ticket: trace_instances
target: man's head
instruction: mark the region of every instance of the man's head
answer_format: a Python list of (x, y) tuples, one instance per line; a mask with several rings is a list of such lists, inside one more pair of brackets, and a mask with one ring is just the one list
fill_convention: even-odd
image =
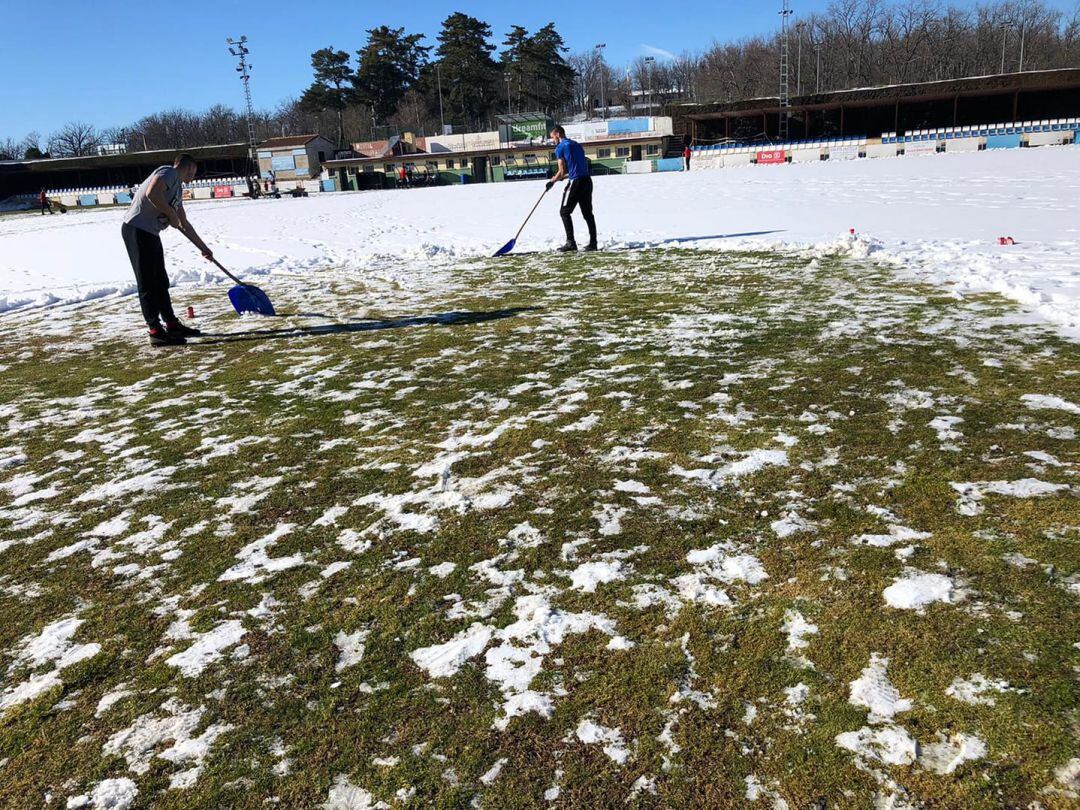
[(189, 154), (180, 154), (174, 161), (173, 167), (176, 168), (184, 182), (189, 182), (194, 179), (197, 173), (197, 164), (195, 159)]
[(561, 126), (555, 126), (548, 135), (556, 144), (556, 145), (566, 138), (566, 134), (564, 128)]

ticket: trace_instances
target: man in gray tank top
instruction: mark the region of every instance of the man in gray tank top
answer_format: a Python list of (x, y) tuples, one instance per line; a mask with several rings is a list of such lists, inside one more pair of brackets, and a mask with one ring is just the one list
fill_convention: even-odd
[(187, 219), (182, 202), (183, 183), (192, 181), (197, 173), (197, 164), (190, 155), (181, 155), (169, 166), (160, 166), (139, 186), (124, 219), (121, 232), (136, 278), (143, 315), (148, 327), (150, 343), (155, 346), (178, 345), (186, 342), (186, 337), (200, 335), (199, 331), (180, 322), (173, 311), (161, 240), (159, 234), (169, 226), (176, 228), (190, 237), (206, 259), (211, 260), (213, 255), (209, 247), (203, 242)]

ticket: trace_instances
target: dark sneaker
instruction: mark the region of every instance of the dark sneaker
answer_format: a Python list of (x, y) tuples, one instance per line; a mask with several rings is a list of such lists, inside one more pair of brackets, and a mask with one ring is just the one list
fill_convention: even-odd
[(159, 347), (186, 344), (186, 339), (181, 335), (177, 335), (165, 330), (159, 326), (150, 327), (148, 334), (149, 341), (152, 346)]
[(562, 246), (558, 248), (558, 252), (577, 252), (577, 247), (576, 243), (572, 242), (567, 242)]
[(203, 333), (198, 329), (184, 324), (179, 321), (177, 321), (168, 325), (166, 329), (167, 334), (183, 338), (201, 336)]
[(586, 252), (594, 252), (598, 250), (598, 246), (595, 241), (591, 241), (583, 250)]

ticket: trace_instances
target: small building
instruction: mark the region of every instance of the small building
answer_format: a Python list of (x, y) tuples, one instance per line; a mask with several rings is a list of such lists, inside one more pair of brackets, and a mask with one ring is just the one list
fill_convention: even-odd
[(318, 178), (322, 170), (322, 164), (334, 157), (334, 146), (331, 141), (320, 135), (311, 134), (273, 138), (267, 140), (258, 145), (257, 150), (260, 177), (266, 179), (272, 169), (277, 181), (305, 180)]
[[(413, 153), (399, 156), (357, 157), (327, 161), (324, 167), (336, 179), (340, 190), (383, 188), (383, 176), (393, 183), (401, 168), (405, 168), (412, 179), (438, 183), (491, 182), (545, 178), (551, 176), (557, 168), (553, 144), (523, 145), (504, 144), (493, 148), (468, 150)], [(676, 146), (671, 137), (653, 132), (593, 140), (582, 144), (593, 174), (623, 173), (626, 163), (657, 160), (682, 151), (681, 139)]]

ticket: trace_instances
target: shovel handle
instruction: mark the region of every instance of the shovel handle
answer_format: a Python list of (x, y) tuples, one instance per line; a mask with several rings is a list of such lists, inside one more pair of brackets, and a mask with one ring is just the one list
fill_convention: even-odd
[[(211, 262), (227, 276), (238, 284), (244, 286), (251, 286), (242, 281), (234, 275), (219, 262), (216, 258), (212, 258)], [(182, 227), (178, 229), (197, 247), (199, 246), (186, 228)]]

